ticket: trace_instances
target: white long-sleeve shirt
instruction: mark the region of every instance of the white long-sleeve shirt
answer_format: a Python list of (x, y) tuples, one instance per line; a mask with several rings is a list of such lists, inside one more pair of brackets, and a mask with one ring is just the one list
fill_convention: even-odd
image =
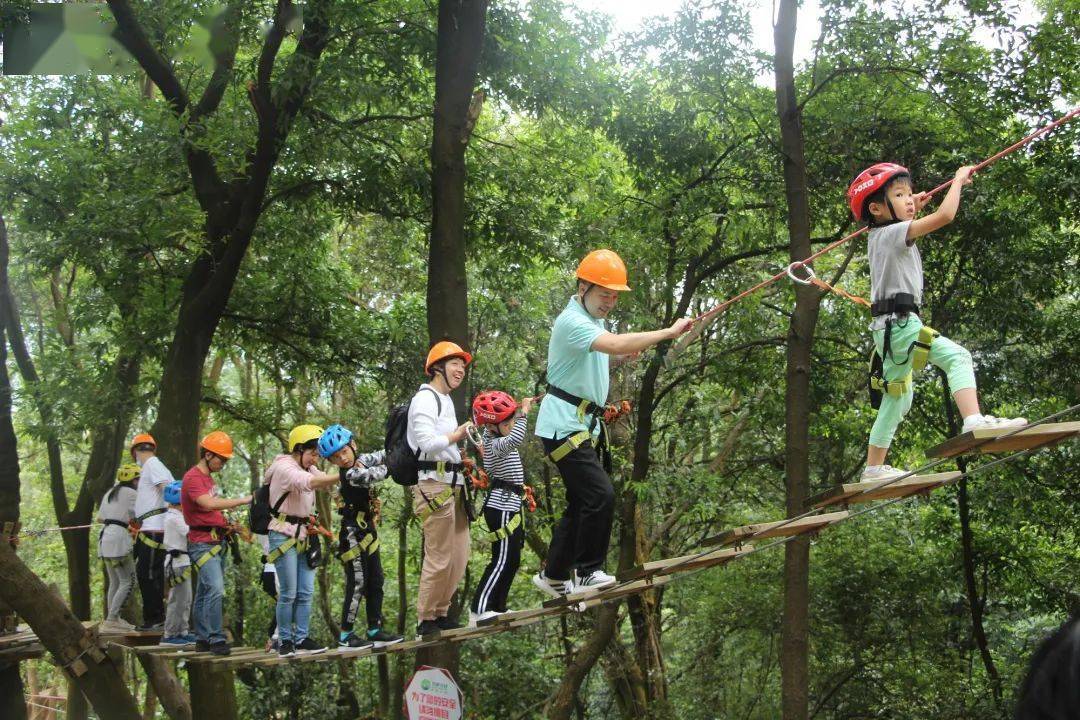
[[(457, 429), (458, 423), (452, 397), (441, 393), (425, 382), (411, 400), (408, 413), (407, 440), (411, 449), (420, 451), (418, 459), (430, 461), (445, 461), (449, 463), (461, 463), (461, 455), (458, 446), (450, 441), (448, 435)], [(450, 484), (454, 478), (452, 473), (439, 474), (432, 470), (420, 470), (418, 474), (419, 479), (428, 479)], [(434, 396), (438, 393), (438, 402)]]

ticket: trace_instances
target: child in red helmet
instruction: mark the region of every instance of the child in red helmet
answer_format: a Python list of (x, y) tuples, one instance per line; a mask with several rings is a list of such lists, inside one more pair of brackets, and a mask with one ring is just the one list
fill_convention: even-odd
[(518, 449), (526, 437), (526, 418), (534, 398), (525, 398), (519, 407), (512, 397), (502, 391), (487, 391), (477, 395), (473, 402), (473, 421), (482, 431), (483, 456), (485, 469), (489, 476), (489, 491), (482, 509), (489, 532), (487, 538), (491, 544), (492, 556), (480, 579), (471, 604), (470, 625), (507, 611), (507, 599), (511, 584), (520, 564), (521, 552), (524, 542), (524, 519), (522, 505), (524, 490), (524, 472)]
[(878, 413), (870, 434), (866, 467), (861, 475), (864, 481), (894, 478), (907, 472), (885, 464), (886, 456), (898, 425), (911, 406), (913, 398), (912, 373), (925, 361), (945, 371), (955, 401), (964, 420), (963, 433), (984, 428), (1017, 427), (1027, 424), (1024, 418), (1007, 419), (981, 415), (971, 355), (961, 346), (923, 326), (918, 312), (922, 301), (923, 279), (921, 257), (915, 240), (952, 222), (958, 209), (962, 187), (971, 182), (972, 166), (964, 166), (957, 170), (952, 184), (937, 210), (922, 217), (915, 217), (930, 199), (927, 193), (914, 193), (908, 169), (892, 163), (879, 163), (862, 172), (850, 185), (848, 195), (851, 209), (856, 218), (869, 224), (868, 244), (873, 322), (870, 326), (876, 351), (881, 360), (881, 374), (876, 387), (881, 393)]

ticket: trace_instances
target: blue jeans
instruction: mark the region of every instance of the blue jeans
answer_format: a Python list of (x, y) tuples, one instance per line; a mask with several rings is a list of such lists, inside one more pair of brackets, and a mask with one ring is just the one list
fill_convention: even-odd
[[(306, 554), (298, 553), (295, 545), (274, 561), (278, 582), (278, 596), (276, 608), (276, 616), (280, 642), (300, 643), (308, 637), (312, 601), (315, 579), (315, 571), (308, 563)], [(270, 531), (268, 538), (271, 552), (292, 538), (276, 531)]]
[[(195, 632), (197, 639), (211, 644), (227, 642), (222, 627), (223, 621), (222, 610), (224, 594), (224, 570), (225, 548), (209, 560), (197, 571), (196, 590), (193, 606), (194, 614)], [(203, 543), (190, 543), (188, 550), (192, 565), (197, 565), (199, 558), (209, 552), (214, 545)]]

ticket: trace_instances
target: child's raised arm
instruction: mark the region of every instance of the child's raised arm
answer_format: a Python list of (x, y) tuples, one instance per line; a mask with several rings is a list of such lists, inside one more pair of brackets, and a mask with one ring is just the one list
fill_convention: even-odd
[[(953, 182), (936, 211), (924, 217), (914, 219), (909, 225), (906, 238), (909, 245), (913, 243), (915, 239), (941, 228), (953, 221), (959, 206), (960, 196), (963, 186), (971, 183), (971, 174), (974, 166), (962, 166), (956, 172)], [(918, 211), (926, 202), (927, 198), (921, 196), (916, 198), (916, 207)]]

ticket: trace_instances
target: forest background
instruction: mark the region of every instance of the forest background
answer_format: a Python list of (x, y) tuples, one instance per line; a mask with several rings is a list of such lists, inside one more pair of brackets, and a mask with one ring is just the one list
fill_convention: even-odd
[[(765, 45), (757, 16), (736, 0), (694, 1), (618, 34), (609, 17), (557, 0), (326, 2), (253, 1), (226, 3), (213, 65), (179, 55), (210, 2), (109, 3), (140, 70), (115, 76), (0, 78), (0, 170), (2, 342), (0, 516), (30, 529), (90, 522), (134, 432), (150, 428), (176, 477), (191, 465), (200, 433), (224, 428), (239, 445), (220, 482), (226, 496), (248, 493), (295, 424), (340, 422), (356, 431), (361, 449), (379, 448), (387, 409), (415, 391), (429, 340), (453, 336), (477, 356), (457, 405), (487, 387), (525, 396), (541, 389), (549, 325), (572, 291), (572, 268), (590, 248), (612, 247), (628, 262), (632, 291), (620, 299), (613, 330), (649, 330), (702, 311), (856, 228), (843, 197), (849, 180), (866, 165), (887, 159), (910, 167), (917, 188), (934, 186), (1078, 104), (1080, 1), (876, 3), (822, 0), (809, 17), (782, 0)], [(619, 605), (466, 644), (451, 658), (472, 717), (778, 718), (1005, 718), (1033, 646), (1080, 605), (1077, 446), (1066, 444), (821, 534), (663, 587)], [(868, 317), (856, 304), (783, 282), (734, 306), (670, 363), (666, 345), (615, 372), (611, 399), (631, 399), (635, 412), (615, 429), (617, 515), (609, 570), (686, 553), (722, 529), (795, 511), (809, 494), (858, 478), (873, 414), (865, 397)], [(1078, 130), (1069, 126), (977, 175), (953, 225), (921, 241), (927, 279), (925, 319), (972, 350), (986, 412), (1039, 418), (1076, 402), (1080, 391)], [(236, 675), (234, 694), (238, 717), (396, 717), (413, 656)], [(56, 587), (77, 618), (101, 617), (102, 581), (93, 532), (52, 533), (21, 542), (17, 555), (39, 579)], [(413, 629), (421, 534), (398, 486), (385, 484), (382, 533), (390, 623), (401, 633)], [(525, 573), (536, 572), (565, 495), (533, 441), (523, 451), (528, 479), (540, 496), (511, 607), (539, 604)], [(926, 373), (890, 461), (915, 466), (926, 448), (956, 433), (940, 377)], [(226, 614), (235, 638), (258, 645), (272, 607), (257, 586), (257, 550), (230, 568)], [(817, 274), (859, 295), (869, 294), (865, 239), (857, 239), (817, 262)], [(191, 714), (183, 670), (171, 696), (146, 680), (153, 667), (124, 667), (132, 693), (160, 716)], [(64, 689), (63, 676), (45, 661), (4, 671), (0, 707), (18, 710), (24, 687)], [(335, 566), (320, 573), (316, 633), (331, 638), (344, 584)], [(475, 583), (488, 551), (477, 539), (465, 587)], [(75, 694), (66, 718), (95, 712)], [(5, 2), (3, 19), (26, 10)]]

